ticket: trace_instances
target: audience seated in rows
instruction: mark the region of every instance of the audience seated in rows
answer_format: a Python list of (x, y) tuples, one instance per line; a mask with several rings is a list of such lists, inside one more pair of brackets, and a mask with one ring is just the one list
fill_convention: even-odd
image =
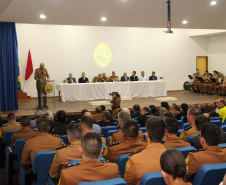
[(56, 123), (53, 131), (52, 134), (61, 135), (66, 135), (67, 133), (67, 126), (65, 122), (67, 117), (66, 114), (67, 113), (63, 110), (60, 110), (56, 112), (56, 121), (57, 121)]
[(36, 121), (41, 118), (42, 113), (41, 110), (36, 110), (35, 113), (35, 119), (31, 121), (31, 126), (35, 127), (36, 125)]
[(110, 121), (111, 119), (111, 113), (108, 111), (104, 111), (102, 112), (101, 121), (97, 123), (100, 127), (112, 126), (116, 126), (116, 124), (115, 123)]
[(174, 117), (174, 115), (168, 111), (165, 107), (161, 107), (163, 108), (160, 108), (159, 112), (161, 116), (170, 117)]
[(148, 118), (151, 117), (151, 113), (150, 115), (151, 110), (147, 107), (143, 107), (142, 109), (141, 107), (141, 112), (140, 110), (141, 116), (138, 117), (138, 123), (142, 126), (140, 127), (145, 127), (145, 123)]
[[(94, 132), (98, 132), (100, 135), (102, 133), (101, 128), (98, 124), (94, 124), (93, 122), (92, 131)], [(92, 118), (93, 120), (92, 115), (90, 112), (85, 112), (83, 116), (88, 116)]]
[(175, 117), (178, 121), (179, 120), (183, 117), (184, 117), (183, 120), (183, 122), (187, 122), (187, 117), (188, 105), (186, 103), (182, 103), (180, 109), (180, 113), (176, 114)]
[(102, 108), (100, 107), (96, 107), (95, 112), (97, 113), (93, 114), (93, 120), (94, 122), (100, 120), (101, 120), (102, 112)]
[(178, 110), (176, 102), (175, 104), (174, 102), (171, 106), (169, 111), (174, 115), (178, 114), (179, 113), (181, 112), (179, 111)]
[(131, 118), (137, 118), (141, 115), (140, 112), (140, 106), (137, 104), (136, 103), (133, 107), (134, 112), (132, 113), (131, 114)]

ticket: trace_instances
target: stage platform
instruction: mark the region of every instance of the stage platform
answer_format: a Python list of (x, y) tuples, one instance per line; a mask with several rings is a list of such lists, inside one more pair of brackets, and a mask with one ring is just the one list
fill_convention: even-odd
[[(134, 104), (138, 104), (142, 107), (144, 106), (148, 106), (152, 104), (156, 106), (159, 106), (161, 101), (168, 101), (169, 103), (170, 104), (175, 103), (179, 105), (182, 103), (193, 104), (208, 103), (212, 103), (216, 101), (220, 97), (216, 95), (205, 95), (194, 93), (193, 93), (186, 91), (168, 91), (166, 97), (158, 97), (138, 98), (134, 98), (131, 100), (126, 100), (121, 102), (121, 107), (124, 108), (132, 108)], [(79, 101), (67, 102), (63, 102), (58, 98), (60, 97), (57, 97), (53, 98), (48, 98), (48, 101), (49, 109), (46, 109), (42, 110), (43, 115), (46, 111), (50, 110), (55, 114), (57, 110), (64, 110), (66, 111), (68, 115), (80, 115), (81, 110), (83, 109), (87, 109), (92, 112), (94, 112), (96, 106), (89, 105), (89, 101)], [(33, 98), (29, 100), (23, 100), (19, 101), (19, 110), (15, 111), (9, 111), (15, 113), (18, 119), (23, 115), (27, 115), (32, 117), (33, 119), (35, 110), (32, 109), (37, 106), (37, 98)], [(7, 115), (10, 112), (0, 112), (0, 116), (1, 116), (3, 120), (5, 120)], [(110, 109), (112, 105), (106, 105), (106, 109)], [(157, 101), (156, 98), (161, 98)], [(99, 100), (102, 101), (107, 101), (105, 100)]]

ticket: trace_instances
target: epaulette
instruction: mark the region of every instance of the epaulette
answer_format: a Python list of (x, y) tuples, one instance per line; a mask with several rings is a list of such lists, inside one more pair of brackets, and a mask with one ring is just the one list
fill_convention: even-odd
[(100, 162), (104, 163), (109, 163), (111, 161), (107, 160), (105, 160)]
[(66, 167), (66, 168), (74, 166), (80, 165), (80, 163), (74, 163), (72, 164), (68, 164)]
[(109, 147), (112, 146), (119, 145), (121, 143), (119, 142), (113, 142), (115, 143), (111, 143), (110, 142)]
[(35, 136), (31, 136), (27, 138), (24, 139), (27, 140), (31, 138), (35, 137), (37, 136)]
[(189, 126), (183, 130), (187, 131), (193, 127)]
[(197, 149), (190, 152), (197, 152), (204, 151), (204, 149), (199, 149), (197, 150)]
[(62, 138), (62, 136), (61, 135), (53, 134), (54, 137)]
[(4, 127), (9, 125), (9, 123), (6, 123), (1, 126), (2, 127)]
[(222, 145), (224, 146), (219, 146), (222, 148), (226, 148), (226, 145)]
[(165, 140), (163, 140), (162, 139), (161, 144), (163, 144), (167, 141)]
[(57, 148), (57, 150), (59, 150), (68, 146), (68, 144), (62, 146)]
[(140, 140), (143, 142), (147, 142), (147, 140), (143, 139)]
[(133, 153), (128, 156), (131, 156), (138, 153), (142, 151), (144, 149), (137, 151), (136, 151)]

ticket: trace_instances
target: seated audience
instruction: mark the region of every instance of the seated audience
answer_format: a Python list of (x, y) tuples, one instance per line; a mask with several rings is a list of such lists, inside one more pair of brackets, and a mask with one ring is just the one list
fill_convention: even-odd
[(70, 144), (71, 145), (65, 145), (59, 148), (58, 147), (50, 169), (49, 174), (51, 178), (58, 178), (60, 177), (60, 173), (63, 167), (65, 167), (68, 163), (69, 161), (74, 160), (79, 160), (82, 158), (79, 149), (81, 145), (81, 139), (83, 135), (82, 128), (80, 124), (74, 123), (70, 123), (67, 129), (68, 140)]
[(140, 112), (140, 106), (137, 104), (136, 103), (133, 107), (134, 111), (135, 112), (131, 113), (131, 118), (137, 118), (141, 115)]
[(203, 104), (199, 104), (198, 109), (200, 110), (201, 114), (207, 113), (208, 112), (206, 106)]
[(209, 104), (208, 103), (207, 109), (209, 112), (209, 118), (214, 117), (219, 117), (221, 116), (217, 113), (216, 112), (216, 105), (213, 103)]
[(42, 114), (41, 110), (36, 110), (35, 113), (35, 119), (31, 121), (31, 126), (36, 126), (36, 120), (40, 119)]
[(178, 128), (179, 130), (178, 122), (176, 118), (168, 118), (165, 120), (166, 124), (166, 128), (165, 135), (167, 138), (165, 142), (163, 144), (164, 147), (167, 148), (173, 148), (186, 147), (191, 146), (191, 144), (178, 137), (177, 136)]
[(219, 108), (219, 114), (221, 118), (222, 116), (222, 124), (223, 124), (226, 117), (226, 111), (225, 100), (223, 99), (218, 99), (216, 103), (217, 105), (218, 110)]
[(186, 165), (185, 160), (183, 154), (179, 151), (175, 149), (172, 149), (168, 150), (161, 154), (160, 163), (162, 169), (161, 172), (166, 184), (167, 185), (191, 185), (191, 183), (187, 182), (186, 184), (185, 179), (186, 171)]
[(159, 112), (161, 116), (170, 117), (174, 117), (172, 113), (171, 113), (164, 107), (163, 107), (159, 109)]
[(72, 76), (72, 73), (69, 73), (69, 77), (67, 78), (67, 82), (70, 83), (76, 83), (76, 79)]
[(100, 105), (100, 106), (102, 110), (102, 112), (106, 110), (106, 106), (104, 105)]
[(133, 71), (132, 74), (132, 76), (130, 76), (130, 81), (138, 81), (138, 76), (136, 76), (136, 71)]
[(146, 121), (146, 132), (145, 132), (148, 144), (146, 148), (138, 153), (134, 154), (130, 156), (125, 168), (125, 174), (124, 179), (128, 185), (139, 185), (140, 181), (144, 174), (151, 172), (160, 172), (161, 170), (160, 161), (160, 157), (163, 152), (167, 150), (166, 149), (161, 143), (163, 137), (165, 132), (165, 127), (166, 129), (165, 123), (161, 118), (154, 116), (153, 116)]
[[(130, 114), (126, 112), (121, 111), (121, 112), (118, 113), (118, 126), (122, 129), (124, 124), (129, 121), (131, 120)], [(122, 130), (119, 130), (112, 134), (111, 139), (110, 137), (109, 143), (121, 142), (123, 139), (122, 134)], [(138, 140), (143, 139), (143, 133), (140, 129), (139, 131)]]
[(141, 112), (140, 110), (141, 116), (138, 117), (138, 123), (142, 126), (140, 127), (145, 127), (145, 123), (147, 119), (151, 117), (151, 113), (150, 115), (151, 110), (147, 107), (143, 107), (142, 109), (141, 107)]
[(112, 76), (109, 77), (110, 82), (114, 82), (114, 81), (118, 82), (119, 80), (118, 76), (115, 75), (115, 71), (112, 71)]
[(147, 77), (145, 76), (144, 71), (141, 71), (141, 76), (139, 77), (139, 81), (148, 81)]
[(79, 83), (89, 83), (89, 81), (87, 77), (85, 77), (85, 72), (82, 72), (81, 76), (82, 75), (79, 79)]
[(6, 124), (0, 128), (0, 138), (3, 139), (4, 137), (6, 132), (9, 131), (19, 131), (21, 129), (21, 125), (16, 122), (16, 117), (14, 113), (9, 113), (7, 117), (8, 124)]
[(169, 111), (174, 115), (179, 114), (177, 113), (181, 113), (178, 111), (177, 104), (175, 103), (173, 103), (172, 106), (171, 106)]
[(97, 123), (100, 127), (112, 126), (116, 126), (116, 124), (110, 121), (111, 117), (111, 115), (109, 111), (103, 111), (101, 118), (101, 121)]
[(130, 114), (130, 110), (127, 108), (122, 108), (121, 111), (126, 112), (129, 114)]
[(109, 163), (107, 162), (103, 163), (98, 160), (98, 156), (101, 155), (102, 151), (103, 151), (101, 138), (98, 134), (94, 133), (86, 133), (82, 138), (81, 143), (80, 152), (82, 156), (82, 159), (80, 163), (69, 166), (61, 171), (59, 185), (72, 185), (72, 184), (76, 185), (82, 182), (99, 181), (101, 181), (116, 178), (120, 178), (119, 170), (117, 164), (113, 163)]
[(164, 101), (162, 102), (161, 103), (160, 108), (164, 108), (163, 107), (167, 109), (169, 111), (170, 108), (168, 102)]
[(44, 118), (48, 120), (50, 125), (50, 128), (48, 133), (52, 134), (52, 133), (54, 130), (55, 125), (54, 118), (54, 117), (51, 111), (47, 111), (44, 115)]
[(100, 120), (101, 120), (102, 112), (102, 108), (100, 107), (96, 107), (95, 112), (97, 113), (93, 114), (92, 118), (93, 116), (93, 120), (94, 122)]
[(178, 121), (179, 120), (183, 117), (183, 122), (186, 123), (187, 121), (187, 117), (188, 105), (186, 103), (182, 103), (180, 109), (180, 113), (176, 114), (175, 117)]
[(127, 77), (127, 73), (125, 71), (122, 77), (121, 76), (121, 81), (129, 81), (129, 77)]
[[(199, 132), (199, 134), (198, 135), (191, 138), (189, 142), (191, 143), (191, 145), (197, 149), (202, 149), (202, 145), (200, 143), (200, 132), (203, 126), (208, 123), (208, 118), (207, 120), (206, 116), (202, 115), (198, 116), (197, 116), (195, 120), (195, 125), (197, 129)], [(219, 130), (221, 131), (220, 135), (220, 139), (219, 143), (226, 143), (226, 135), (224, 131), (223, 130)]]
[(67, 125), (65, 124), (66, 118), (66, 112), (64, 110), (60, 110), (56, 112), (56, 121), (57, 121), (54, 127), (54, 129), (52, 133), (52, 134), (61, 135), (67, 135)]
[(155, 105), (150, 105), (149, 107), (151, 111), (151, 115), (156, 116), (160, 116), (159, 112), (157, 110)]
[(220, 128), (217, 126), (213, 124), (206, 124), (202, 127), (200, 135), (200, 142), (204, 150), (199, 150), (194, 152), (190, 152), (187, 157), (186, 162), (186, 163), (188, 167), (189, 181), (192, 182), (201, 166), (206, 165), (204, 164), (209, 164), (226, 163), (226, 150), (221, 148), (218, 144), (219, 144), (220, 138)]
[[(102, 134), (101, 127), (97, 124), (93, 123), (92, 132), (96, 132), (100, 133), (100, 136)], [(92, 114), (90, 112), (86, 112), (85, 111), (84, 116), (88, 116), (92, 118)]]
[(22, 139), (27, 138), (33, 136), (35, 136), (37, 133), (30, 128), (31, 122), (31, 121), (30, 117), (26, 116), (22, 116), (20, 120), (21, 128), (22, 129), (18, 132), (12, 134), (11, 141), (12, 145), (14, 145), (16, 140), (18, 139)]
[(201, 115), (200, 111), (198, 109), (194, 108), (190, 109), (189, 109), (187, 113), (187, 120), (190, 125), (190, 126), (185, 129), (181, 132), (180, 138), (187, 140), (189, 136), (194, 135), (198, 135), (198, 131), (195, 125), (195, 120), (197, 116)]
[(34, 160), (35, 153), (42, 151), (49, 151), (56, 150), (56, 149), (64, 144), (62, 140), (60, 138), (52, 136), (53, 135), (48, 134), (49, 128), (49, 123), (47, 119), (38, 119), (36, 123), (36, 128), (37, 136), (28, 138), (25, 142), (25, 143), (21, 159), (21, 164), (24, 165), (31, 165), (33, 162), (33, 158)]
[(149, 81), (153, 80), (157, 80), (157, 76), (155, 76), (155, 71), (152, 71), (152, 75), (149, 77)]

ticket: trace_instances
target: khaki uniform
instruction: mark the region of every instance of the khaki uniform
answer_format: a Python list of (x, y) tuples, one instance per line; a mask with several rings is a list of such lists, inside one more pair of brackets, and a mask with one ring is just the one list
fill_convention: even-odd
[(101, 120), (102, 113), (96, 113), (92, 115), (93, 119), (93, 121)]
[(7, 125), (0, 128), (0, 138), (2, 138), (3, 139), (5, 135), (6, 132), (9, 131), (19, 131), (21, 129), (21, 125), (15, 122), (12, 122)]
[(102, 78), (94, 77), (92, 81), (93, 82), (105, 82), (101, 80), (103, 79)]
[(203, 74), (203, 79), (204, 81), (203, 82), (198, 84), (198, 88), (201, 94), (202, 93), (204, 92), (204, 88), (205, 86), (205, 91), (206, 93), (206, 88), (207, 84), (211, 83), (210, 82), (210, 75), (208, 74), (209, 75)]
[(213, 164), (222, 163), (226, 163), (226, 151), (225, 147), (224, 149), (217, 145), (218, 146), (210, 146), (205, 150), (200, 150), (192, 152), (189, 153), (186, 159), (186, 163), (188, 167), (189, 181), (193, 181), (195, 177), (196, 174), (201, 167), (202, 166), (206, 164)]
[(126, 169), (124, 179), (128, 185), (139, 185), (140, 181), (144, 174), (151, 172), (160, 172), (161, 170), (160, 161), (160, 157), (163, 152), (167, 150), (166, 149), (161, 143), (149, 143), (146, 148), (140, 152), (133, 155), (129, 157), (129, 160), (127, 161), (125, 169)]
[(117, 97), (117, 98), (112, 97), (111, 101), (109, 102), (112, 103), (112, 117), (114, 120), (117, 116), (117, 112), (118, 113), (120, 109), (121, 97)]
[(166, 148), (174, 148), (187, 147), (192, 145), (188, 142), (184, 141), (185, 140), (178, 138), (180, 137), (175, 137), (171, 138), (167, 138), (164, 144), (162, 145)]
[(172, 182), (174, 183), (170, 184), (171, 185), (193, 185), (189, 182)]
[[(109, 144), (117, 142), (121, 142), (125, 139), (122, 137), (122, 130), (120, 130), (112, 134), (111, 138), (110, 136)], [(143, 140), (143, 133), (140, 129), (139, 131), (139, 134), (137, 140)]]
[(147, 142), (142, 141), (137, 139), (133, 140), (124, 139), (121, 143), (117, 142), (118, 143), (112, 143), (108, 145), (104, 152), (103, 157), (107, 160), (111, 161), (112, 162), (116, 162), (119, 156), (123, 154), (133, 153), (137, 151), (143, 150), (147, 146)]
[(37, 134), (37, 132), (33, 130), (29, 127), (21, 127), (21, 130), (18, 132), (17, 133), (13, 133), (11, 138), (11, 142), (14, 146), (15, 141), (18, 139), (22, 139), (27, 138), (32, 136), (36, 136)]
[(102, 77), (102, 81), (105, 82), (110, 82), (110, 79), (107, 77)]
[(211, 83), (206, 85), (204, 88), (206, 87), (206, 88), (205, 92), (208, 93), (213, 93), (214, 86), (216, 86), (220, 83), (218, 83), (219, 78), (218, 75), (215, 75), (214, 77), (216, 80), (216, 82), (211, 82)]
[(100, 181), (107, 180), (115, 178), (120, 178), (119, 170), (117, 164), (113, 163), (103, 163), (101, 162), (97, 159), (91, 159), (89, 160), (83, 160), (78, 164), (71, 165), (71, 166), (64, 169), (62, 169), (60, 177), (59, 184), (57, 185), (76, 185), (83, 182), (98, 181)]
[[(41, 106), (41, 102), (42, 92), (44, 96), (43, 97), (43, 105), (46, 106), (47, 104), (47, 97), (44, 95), (46, 95), (45, 88), (46, 82), (46, 78), (49, 78), (49, 75), (47, 69), (44, 68), (42, 71), (41, 68), (37, 68), (35, 71), (34, 78), (36, 81), (36, 86), (38, 94), (38, 103), (40, 108)], [(43, 81), (40, 81), (41, 80)]]
[(38, 135), (32, 138), (27, 139), (25, 142), (25, 143), (21, 159), (21, 164), (24, 165), (29, 165), (33, 163), (33, 158), (34, 160), (35, 153), (43, 151), (51, 151), (55, 150), (59, 147), (63, 145), (63, 141), (60, 138), (52, 136), (47, 133), (39, 133)]
[(199, 72), (198, 74), (196, 73), (195, 72), (195, 77), (193, 81), (192, 83), (191, 81), (191, 87), (192, 91), (196, 90), (194, 89), (198, 87), (196, 86), (200, 83), (197, 78), (197, 77), (201, 77), (202, 76)]
[(214, 88), (214, 93), (216, 93), (226, 95), (226, 84), (224, 80), (221, 84), (222, 85), (216, 86)]
[(174, 109), (169, 111), (170, 112), (174, 115), (179, 114), (181, 112)]
[(190, 126), (188, 127), (181, 132), (180, 137), (182, 139), (187, 140), (189, 136), (194, 135), (198, 135), (199, 131), (197, 130), (195, 126)]
[(57, 151), (53, 160), (49, 174), (51, 177), (52, 178), (58, 178), (60, 177), (60, 173), (62, 169), (66, 166), (67, 166), (68, 162), (72, 160), (80, 160), (82, 159), (81, 154), (79, 150), (79, 148), (81, 145), (81, 141), (72, 141), (70, 145), (66, 146), (66, 145), (57, 149)]
[(114, 82), (115, 81), (119, 82), (119, 80), (118, 76), (110, 76), (109, 78), (110, 82)]

